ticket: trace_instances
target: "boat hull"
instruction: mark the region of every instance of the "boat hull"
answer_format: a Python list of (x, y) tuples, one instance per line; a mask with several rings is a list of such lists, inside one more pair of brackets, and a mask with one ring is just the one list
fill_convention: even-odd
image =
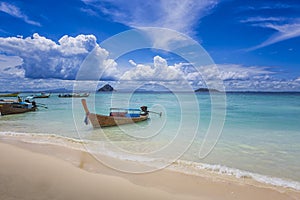
[(89, 93), (80, 94), (74, 93), (70, 93), (72, 94), (59, 94), (58, 97), (61, 98), (82, 98), (90, 96), (89, 95)]
[(0, 104), (0, 111), (1, 115), (5, 115), (16, 114), (24, 113), (32, 111), (35, 111), (36, 109), (36, 107), (28, 108), (23, 105), (10, 103), (6, 103), (8, 104)]
[(0, 97), (16, 97), (20, 94), (18, 93), (13, 93), (9, 94), (0, 94)]
[(49, 95), (46, 95), (42, 96), (35, 96), (32, 98), (49, 98), (51, 96)]
[(148, 119), (148, 115), (137, 117), (132, 118), (128, 117), (120, 117), (108, 116), (91, 113), (88, 116), (91, 123), (94, 128), (101, 127), (108, 127), (135, 123), (147, 120)]

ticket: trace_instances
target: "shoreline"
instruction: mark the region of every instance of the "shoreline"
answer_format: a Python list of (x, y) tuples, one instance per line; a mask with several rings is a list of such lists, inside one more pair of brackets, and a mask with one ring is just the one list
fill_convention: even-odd
[[(140, 171), (140, 165), (145, 169), (143, 170), (157, 171), (157, 168), (153, 162), (162, 162), (151, 158), (139, 157), (115, 154), (114, 152), (107, 151), (107, 149), (98, 149), (96, 152), (85, 149), (94, 141), (78, 139), (54, 134), (34, 133), (3, 132), (0, 132), (0, 143), (2, 139), (7, 142), (23, 146), (27, 143), (31, 144), (34, 146), (28, 145), (24, 148), (30, 149), (36, 146), (35, 151), (39, 151), (47, 154), (47, 152), (41, 150), (47, 147), (47, 145), (64, 147), (70, 149), (92, 153), (94, 157), (97, 157), (100, 161), (96, 162), (104, 162), (104, 165), (108, 165), (113, 159), (113, 166), (118, 161), (120, 165), (123, 161), (128, 164), (122, 166), (123, 170), (136, 171), (134, 170)], [(173, 162), (163, 161), (171, 164), (167, 164), (165, 169), (193, 176), (208, 177), (215, 177), (216, 179), (229, 180), (238, 183), (254, 185), (254, 186), (269, 187), (280, 191), (283, 189), (291, 189), (300, 192), (300, 182), (285, 178), (281, 178), (274, 176), (260, 174), (255, 172), (247, 171), (218, 164), (209, 164), (179, 159), (179, 160)], [(92, 147), (103, 145), (102, 143), (95, 143)], [(132, 166), (136, 169), (127, 168), (128, 166)], [(65, 158), (57, 155), (55, 155), (64, 160)], [(127, 166), (124, 170), (123, 166)]]
[[(7, 166), (1, 167), (0, 175), (10, 170), (11, 175), (10, 178), (5, 177), (0, 180), (10, 180), (11, 182), (2, 182), (2, 188), (9, 184), (16, 184), (14, 178), (18, 173), (32, 178), (32, 174), (24, 174), (23, 167), (19, 162), (28, 167), (32, 167), (31, 171), (37, 171), (42, 170), (40, 167), (42, 161), (33, 159), (37, 156), (44, 161), (44, 165), (52, 166), (54, 162), (58, 162), (58, 165), (67, 165), (70, 170), (76, 171), (72, 176), (78, 176), (77, 173), (81, 174), (84, 172), (83, 178), (86, 182), (90, 179), (96, 182), (102, 180), (104, 175), (106, 181), (115, 181), (123, 183), (117, 186), (124, 192), (121, 196), (114, 198), (114, 193), (109, 192), (104, 195), (102, 189), (92, 190), (86, 185), (82, 185), (78, 183), (77, 187), (82, 187), (82, 194), (91, 193), (96, 194), (98, 198), (103, 195), (108, 199), (128, 199), (132, 199), (130, 191), (125, 188), (132, 187), (137, 191), (139, 197), (145, 197), (163, 199), (245, 199), (291, 199), (300, 199), (300, 192), (292, 189), (273, 186), (246, 179), (242, 182), (233, 177), (222, 175), (216, 175), (212, 173), (208, 173), (202, 176), (197, 176), (183, 173), (168, 169), (165, 169), (150, 173), (142, 174), (128, 174), (116, 171), (100, 163), (89, 154), (83, 151), (79, 150), (51, 144), (36, 144), (28, 143), (18, 140), (0, 140), (1, 157), (10, 162), (11, 164)], [(48, 186), (53, 181), (50, 175), (44, 174), (45, 178), (43, 180)], [(66, 169), (60, 169), (51, 173), (57, 176), (57, 173), (65, 174)], [(30, 159), (28, 162), (19, 157), (23, 154)], [(107, 191), (116, 186), (107, 184)], [(60, 189), (56, 188), (50, 196), (56, 194)], [(15, 193), (21, 193), (22, 189), (17, 187)], [(1, 191), (0, 197), (9, 193)], [(20, 151), (21, 153), (14, 154), (10, 151)], [(37, 195), (38, 191), (34, 191), (32, 198)], [(66, 198), (73, 193), (64, 193)], [(19, 169), (11, 173), (12, 168)], [(33, 183), (32, 190), (37, 190), (38, 188), (35, 189)], [(113, 160), (117, 162), (115, 158), (108, 158)], [(33, 162), (37, 166), (32, 166)], [(151, 189), (151, 192), (145, 192)]]

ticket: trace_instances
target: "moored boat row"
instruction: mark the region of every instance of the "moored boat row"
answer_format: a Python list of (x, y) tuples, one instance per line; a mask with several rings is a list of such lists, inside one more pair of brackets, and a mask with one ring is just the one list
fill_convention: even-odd
[[(105, 115), (90, 113), (85, 99), (81, 100), (86, 116), (85, 122), (87, 125), (89, 120), (94, 128), (101, 127), (108, 127), (121, 125), (135, 123), (145, 121), (149, 118), (149, 112), (146, 106), (142, 106), (138, 109), (128, 108), (110, 108), (109, 115)], [(9, 99), (7, 100), (0, 100), (0, 115), (6, 115), (24, 113), (37, 110), (37, 103), (34, 101), (29, 101), (34, 98), (31, 96), (24, 101), (18, 96), (18, 100), (13, 100)], [(43, 103), (41, 107), (47, 108)], [(75, 97), (82, 97), (81, 95)], [(157, 113), (161, 115), (161, 113)], [(151, 112), (154, 113), (156, 112)]]
[(61, 98), (79, 98), (88, 97), (89, 95), (89, 93), (69, 93), (65, 94), (59, 94), (58, 97)]

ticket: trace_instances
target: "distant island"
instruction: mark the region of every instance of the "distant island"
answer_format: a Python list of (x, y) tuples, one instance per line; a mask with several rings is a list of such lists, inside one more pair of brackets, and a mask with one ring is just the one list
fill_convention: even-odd
[(116, 91), (111, 85), (107, 84), (105, 85), (99, 89), (98, 88), (98, 92), (111, 92)]
[(198, 89), (197, 89), (193, 92), (221, 92), (219, 90), (206, 88), (200, 88)]

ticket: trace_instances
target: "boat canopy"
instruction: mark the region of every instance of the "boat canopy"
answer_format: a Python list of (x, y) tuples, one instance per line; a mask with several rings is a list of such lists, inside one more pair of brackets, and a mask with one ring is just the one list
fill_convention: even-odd
[(115, 110), (119, 110), (120, 112), (120, 110), (125, 111), (142, 111), (140, 109), (128, 108), (110, 108), (111, 111)]

